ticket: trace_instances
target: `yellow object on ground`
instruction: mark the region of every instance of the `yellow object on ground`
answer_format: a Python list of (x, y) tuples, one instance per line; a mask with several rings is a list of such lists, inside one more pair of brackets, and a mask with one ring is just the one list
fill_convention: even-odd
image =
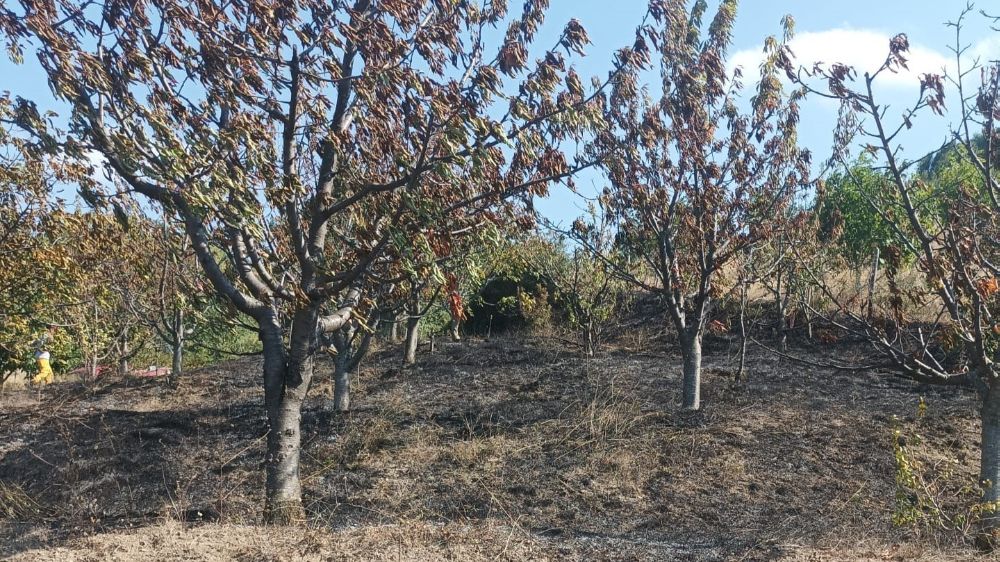
[(49, 361), (50, 357), (48, 352), (42, 352), (36, 356), (39, 372), (33, 377), (32, 382), (35, 384), (51, 384), (54, 378), (54, 374)]

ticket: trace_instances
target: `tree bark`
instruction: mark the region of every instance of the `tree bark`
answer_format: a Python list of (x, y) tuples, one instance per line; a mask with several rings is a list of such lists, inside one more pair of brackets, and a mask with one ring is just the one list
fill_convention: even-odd
[(352, 352), (349, 339), (345, 334), (339, 332), (334, 335), (334, 345), (337, 352), (335, 360), (333, 410), (340, 412), (345, 412), (350, 410), (350, 366), (352, 362)]
[[(986, 391), (983, 397), (983, 403), (981, 409), (981, 448), (980, 483), (983, 488), (982, 503), (992, 503), (1000, 501), (1000, 381), (990, 380)], [(982, 523), (984, 530), (995, 532), (1000, 526), (1000, 513), (991, 514), (987, 511)], [(991, 544), (995, 546), (997, 538), (994, 534)]]
[(265, 521), (272, 524), (284, 525), (304, 521), (305, 515), (301, 500), (301, 485), (299, 471), (301, 439), (301, 408), (312, 378), (317, 335), (318, 312), (314, 309), (298, 310), (293, 319), (287, 355), (284, 347), (281, 328), (273, 317), (262, 322), (260, 334), (264, 357), (265, 405), (269, 426), (267, 435)]
[(695, 411), (700, 409), (700, 382), (702, 353), (700, 333), (688, 333), (681, 337), (683, 364), (683, 401), (682, 405), (685, 410)]
[(788, 327), (787, 318), (787, 299), (784, 293), (784, 286), (787, 282), (784, 278), (784, 272), (779, 268), (775, 276), (775, 285), (774, 292), (778, 321), (777, 336), (779, 340), (779, 347), (784, 352), (787, 348), (787, 331)]
[(304, 521), (305, 515), (301, 500), (301, 486), (299, 474), (299, 463), (301, 440), (300, 428), (301, 418), (301, 401), (296, 393), (288, 393), (278, 399), (273, 410), (268, 412), (269, 428), (267, 444), (265, 521), (272, 524), (285, 525)]
[(787, 351), (788, 343), (788, 332), (790, 327), (789, 322), (789, 305), (791, 297), (791, 278), (786, 281), (785, 293), (780, 300), (779, 313), (780, 321), (779, 325), (780, 335), (780, 347), (782, 351)]
[(172, 357), (170, 377), (172, 378), (178, 376), (182, 373), (183, 359), (183, 344), (175, 344), (172, 348)]
[(129, 375), (130, 368), (129, 364), (130, 350), (128, 339), (128, 331), (126, 330), (123, 335), (123, 339), (120, 345), (120, 353), (118, 361), (118, 371), (120, 376), (124, 378)]
[(392, 322), (390, 328), (390, 332), (389, 336), (392, 343), (396, 343), (400, 341), (400, 327), (402, 315), (398, 314), (392, 318)]
[(419, 342), (419, 326), (420, 318), (415, 312), (408, 315), (406, 325), (404, 364), (411, 365), (416, 363), (416, 355)]
[(171, 370), (170, 377), (172, 378), (182, 374), (183, 367), (184, 327), (183, 312), (177, 308), (174, 312), (174, 316), (172, 356)]

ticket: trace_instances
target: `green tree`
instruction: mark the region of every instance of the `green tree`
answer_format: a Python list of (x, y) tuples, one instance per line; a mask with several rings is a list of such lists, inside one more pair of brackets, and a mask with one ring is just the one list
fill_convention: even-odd
[(869, 265), (873, 255), (894, 243), (896, 234), (892, 227), (892, 207), (880, 207), (892, 193), (891, 180), (886, 171), (873, 169), (873, 159), (869, 156), (858, 160), (844, 171), (835, 173), (825, 182), (823, 195), (818, 201), (820, 226), (824, 235), (837, 243), (850, 265), (856, 268)]

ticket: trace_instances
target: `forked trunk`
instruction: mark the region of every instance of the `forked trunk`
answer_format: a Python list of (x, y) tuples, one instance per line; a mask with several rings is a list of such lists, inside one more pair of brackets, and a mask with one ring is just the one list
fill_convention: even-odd
[(316, 345), (317, 312), (313, 310), (301, 310), (294, 317), (287, 355), (283, 345), (281, 329), (274, 320), (260, 327), (264, 359), (265, 403), (269, 426), (267, 437), (265, 521), (272, 524), (289, 524), (304, 521), (305, 515), (301, 500), (301, 486), (299, 470), (301, 439), (301, 408), (312, 378)]
[(381, 322), (380, 317), (376, 317), (369, 327), (361, 335), (360, 341), (356, 326), (345, 327), (333, 334), (333, 344), (337, 352), (335, 360), (333, 410), (341, 412), (349, 411), (351, 406), (351, 379), (352, 373), (357, 373), (360, 363), (366, 356), (370, 348), (373, 337)]
[(684, 409), (694, 411), (700, 409), (700, 382), (702, 353), (701, 346), (701, 334), (696, 332), (685, 334), (681, 339), (683, 363), (683, 401), (682, 405)]
[(334, 411), (345, 412), (350, 411), (350, 374), (346, 367), (341, 365), (338, 360), (336, 367), (335, 376), (334, 405)]

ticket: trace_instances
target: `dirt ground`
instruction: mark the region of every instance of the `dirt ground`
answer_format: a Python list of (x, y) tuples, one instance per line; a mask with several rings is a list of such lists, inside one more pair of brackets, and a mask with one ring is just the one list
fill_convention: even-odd
[[(967, 390), (923, 387), (885, 375), (806, 368), (760, 351), (752, 352), (749, 383), (732, 385), (733, 342), (721, 338), (707, 342), (702, 412), (679, 411), (679, 355), (662, 341), (622, 341), (591, 360), (552, 340), (506, 337), (440, 345), (414, 368), (401, 368), (394, 349), (378, 352), (362, 367), (353, 396), (356, 411), (341, 417), (326, 410), (331, 362), (320, 363), (321, 379), (304, 414), (303, 481), (309, 520), (297, 529), (260, 527), (264, 422), (258, 359), (243, 359), (186, 374), (178, 390), (154, 380), (105, 382), (93, 388), (66, 382), (38, 391), (11, 391), (0, 398), (0, 556), (14, 560), (529, 560), (984, 560), (959, 534), (892, 524), (897, 505), (893, 429), (918, 436), (928, 464), (948, 466), (948, 482), (973, 482), (979, 456), (975, 396)], [(864, 352), (845, 345), (824, 352), (835, 355)]]

